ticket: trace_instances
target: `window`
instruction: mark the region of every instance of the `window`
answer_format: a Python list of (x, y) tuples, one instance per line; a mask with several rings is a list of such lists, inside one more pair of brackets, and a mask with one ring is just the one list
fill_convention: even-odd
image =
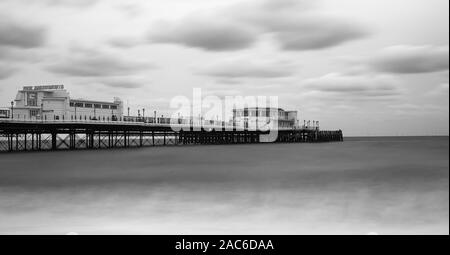
[(35, 92), (28, 92), (27, 95), (27, 105), (30, 106), (37, 106), (37, 93)]
[(75, 103), (75, 107), (84, 107), (84, 104), (79, 102), (77, 103)]
[(101, 104), (94, 104), (94, 108), (98, 108), (97, 109), (101, 108)]
[(102, 109), (108, 109), (111, 107), (108, 105), (102, 105)]
[(39, 115), (40, 110), (38, 109), (31, 109), (30, 112), (30, 117), (35, 117)]
[(115, 105), (112, 105), (110, 108), (114, 110), (118, 109), (119, 108)]
[(84, 107), (87, 108), (92, 108), (93, 106), (93, 104), (87, 103), (86, 103)]
[(9, 117), (9, 111), (7, 110), (0, 110), (0, 117), (6, 118)]
[(74, 107), (74, 102), (70, 102), (70, 107)]

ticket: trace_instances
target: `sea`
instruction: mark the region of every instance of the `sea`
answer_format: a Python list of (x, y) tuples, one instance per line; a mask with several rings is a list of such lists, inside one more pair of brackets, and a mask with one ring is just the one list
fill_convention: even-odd
[(449, 235), (449, 136), (443, 137), (363, 137), (345, 138), (344, 142), (322, 143), (172, 146), (109, 150), (91, 150), (0, 154), (0, 234), (248, 234), (444, 234)]

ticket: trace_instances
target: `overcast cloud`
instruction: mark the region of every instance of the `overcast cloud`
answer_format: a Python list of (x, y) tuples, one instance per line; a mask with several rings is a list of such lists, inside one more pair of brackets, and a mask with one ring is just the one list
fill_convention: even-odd
[(357, 96), (380, 97), (398, 95), (399, 93), (397, 86), (397, 82), (394, 78), (385, 76), (364, 76), (346, 75), (338, 73), (331, 73), (318, 78), (308, 79), (304, 81), (304, 85), (308, 88), (312, 90), (326, 92), (335, 92), (337, 93)]
[(251, 46), (265, 34), (271, 34), (280, 48), (287, 50), (313, 50), (336, 46), (346, 42), (362, 38), (370, 32), (364, 29), (363, 26), (342, 17), (334, 17), (318, 12), (308, 4), (306, 9), (303, 1), (295, 1), (287, 0), (265, 1), (244, 1), (212, 13), (205, 14), (201, 12), (183, 18), (175, 22), (160, 23), (152, 27), (149, 37), (151, 42), (172, 43), (214, 51), (233, 50), (245, 49)]
[(209, 65), (204, 70), (200, 72), (202, 74), (220, 78), (270, 78), (287, 77), (293, 75), (297, 70), (292, 66), (288, 63), (281, 61), (264, 61), (266, 60), (253, 61), (246, 59), (228, 59), (217, 63), (213, 63)]
[(14, 74), (17, 70), (16, 68), (9, 66), (5, 64), (0, 64), (0, 80), (5, 79), (9, 77)]
[(18, 48), (32, 48), (39, 47), (44, 45), (46, 41), (46, 28), (42, 26), (37, 26), (32, 23), (28, 24), (24, 24), (20, 21), (12, 20), (3, 14), (3, 9), (0, 12), (0, 47), (3, 46)]
[(437, 46), (427, 45), (423, 46), (405, 45), (398, 45), (385, 48), (379, 52), (379, 53), (373, 60), (371, 64), (374, 69), (381, 72), (400, 73), (423, 73), (445, 71), (449, 69), (449, 46)]
[(155, 66), (146, 62), (127, 59), (116, 56), (111, 53), (107, 53), (99, 51), (76, 48), (71, 51), (67, 57), (64, 57), (62, 61), (48, 66), (47, 70), (54, 73), (71, 76), (88, 77), (105, 77), (112, 76), (135, 75), (142, 71), (149, 71), (155, 68)]
[(170, 114), (169, 100), (176, 95), (192, 96), (192, 88), (205, 88), (204, 95), (266, 95), (279, 96), (280, 107), (300, 111), (300, 119), (320, 119), (322, 127), (355, 130), (350, 124), (356, 117), (365, 124), (364, 131), (345, 135), (396, 134), (391, 126), (403, 126), (402, 133), (411, 135), (448, 134), (449, 33), (447, 0), (369, 0), (166, 0), (42, 0), (38, 1), (18, 0), (1, 0), (0, 8), (0, 107), (6, 107), (22, 85), (45, 84), (65, 84), (72, 96), (79, 98), (93, 98), (99, 100), (110, 100), (115, 96), (121, 97), (132, 110), (145, 108), (157, 110), (162, 114)]

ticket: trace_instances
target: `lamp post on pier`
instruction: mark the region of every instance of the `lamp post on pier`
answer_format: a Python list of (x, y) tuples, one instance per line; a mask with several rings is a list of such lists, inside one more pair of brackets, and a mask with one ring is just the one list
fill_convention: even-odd
[(145, 122), (145, 108), (142, 108), (142, 117), (144, 124)]
[(40, 116), (42, 122), (44, 120), (43, 107), (43, 103), (41, 103), (40, 107), (41, 105), (41, 118)]
[(11, 119), (14, 119), (14, 101), (11, 101)]

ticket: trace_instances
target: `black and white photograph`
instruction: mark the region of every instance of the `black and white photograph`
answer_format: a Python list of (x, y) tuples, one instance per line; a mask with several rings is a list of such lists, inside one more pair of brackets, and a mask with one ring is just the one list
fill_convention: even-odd
[[(0, 0), (0, 235), (163, 235), (180, 237), (167, 248), (182, 254), (210, 254), (214, 250), (242, 251), (249, 250), (259, 254), (280, 248), (275, 241), (255, 237), (265, 235), (293, 236), (352, 235), (449, 235), (449, 0), (88, 0)], [(215, 243), (204, 240), (188, 241), (191, 235), (248, 236), (246, 240), (232, 239)]]

